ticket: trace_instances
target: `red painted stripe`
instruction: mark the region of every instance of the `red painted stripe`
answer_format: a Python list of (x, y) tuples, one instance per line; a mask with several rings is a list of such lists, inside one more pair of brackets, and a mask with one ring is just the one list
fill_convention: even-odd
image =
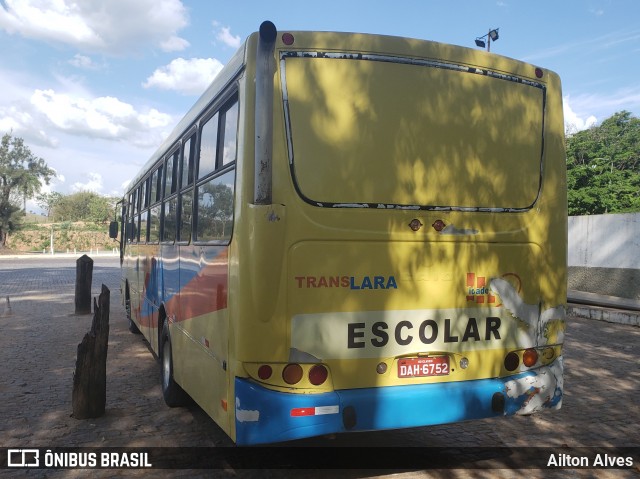
[(179, 321), (199, 316), (227, 308), (228, 288), (228, 260), (227, 251), (216, 258), (215, 262), (207, 265), (186, 285), (179, 291), (179, 314), (176, 315)]
[[(168, 315), (177, 321), (182, 321), (227, 308), (228, 300), (228, 247), (202, 268), (193, 279), (188, 282), (178, 293), (174, 295), (164, 304)], [(157, 314), (142, 317), (139, 307), (135, 313), (142, 327), (158, 328), (158, 321)], [(145, 278), (145, 287), (148, 282), (148, 272)], [(141, 300), (145, 297), (143, 292)]]

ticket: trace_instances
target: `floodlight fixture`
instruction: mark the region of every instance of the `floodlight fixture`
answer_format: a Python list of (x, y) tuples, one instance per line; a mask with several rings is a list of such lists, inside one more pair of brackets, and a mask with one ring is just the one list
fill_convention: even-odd
[(490, 47), (491, 41), (495, 41), (499, 39), (499, 28), (495, 28), (497, 29), (492, 29), (486, 34), (480, 37), (477, 37), (475, 41), (476, 46), (480, 48), (485, 48), (486, 47), (488, 52), (490, 51)]

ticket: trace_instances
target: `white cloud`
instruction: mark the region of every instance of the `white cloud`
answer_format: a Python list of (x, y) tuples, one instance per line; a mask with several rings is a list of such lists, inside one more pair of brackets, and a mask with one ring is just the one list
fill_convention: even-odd
[(11, 105), (6, 107), (0, 106), (0, 133), (3, 134), (11, 131), (15, 136), (19, 136), (31, 143), (54, 148), (58, 146), (59, 142), (56, 138), (52, 136), (43, 128), (39, 127), (35, 121), (29, 106), (24, 107)]
[(94, 62), (90, 57), (78, 54), (76, 54), (73, 58), (68, 61), (68, 63), (77, 68), (88, 70), (98, 70), (102, 68), (102, 66)]
[(88, 180), (85, 182), (75, 182), (71, 187), (72, 191), (77, 192), (84, 191), (88, 191), (97, 193), (101, 193), (103, 187), (103, 183), (102, 174), (91, 172), (86, 175)]
[(168, 51), (185, 48), (189, 42), (177, 36), (177, 32), (188, 24), (187, 12), (180, 0), (110, 0), (106, 3), (102, 0), (84, 0), (79, 2), (70, 0), (6, 0), (0, 4), (0, 29), (12, 34), (19, 34), (26, 37), (72, 45), (83, 51), (98, 51), (116, 54), (126, 54), (147, 45), (156, 46)]
[(112, 97), (83, 98), (49, 90), (36, 90), (31, 97), (31, 115), (40, 117), (45, 124), (67, 134), (118, 141), (126, 141), (139, 147), (147, 147), (158, 143), (160, 137), (167, 133), (163, 130), (173, 122), (172, 116), (151, 109), (145, 112), (139, 112), (131, 105)]
[(597, 123), (597, 118), (593, 115), (585, 116), (579, 116), (574, 112), (569, 103), (570, 99), (568, 96), (563, 98), (563, 106), (564, 114), (565, 130), (569, 135), (585, 129), (589, 128)]
[(180, 51), (186, 49), (190, 45), (188, 41), (184, 39), (177, 36), (173, 36), (162, 42), (161, 41), (160, 45), (163, 51), (168, 52)]
[(0, 7), (0, 27), (11, 33), (19, 33), (27, 37), (54, 40), (66, 43), (75, 43), (98, 44), (103, 41), (95, 31), (89, 26), (76, 7), (67, 4), (63, 1), (29, 0), (7, 0)]
[(222, 27), (218, 22), (214, 21), (213, 24), (214, 28), (218, 29), (216, 33), (216, 39), (220, 41), (226, 45), (235, 49), (239, 48), (241, 44), (241, 37), (232, 35), (229, 27)]
[(223, 67), (222, 63), (216, 59), (208, 58), (193, 58), (188, 60), (181, 58), (177, 58), (168, 65), (162, 67), (155, 70), (151, 76), (143, 83), (143, 87), (148, 88), (154, 87), (166, 90), (173, 90), (190, 95), (198, 95), (203, 92)]
[(56, 171), (56, 176), (50, 180), (48, 184), (41, 180), (40, 181), (41, 184), (40, 193), (44, 194), (45, 193), (51, 193), (58, 190), (60, 185), (66, 182), (65, 176), (60, 173), (54, 168), (55, 173)]
[(178, 118), (153, 108), (122, 100), (114, 95), (97, 96), (75, 78), (54, 76), (51, 87), (39, 87), (42, 78), (9, 69), (0, 69), (0, 135), (9, 132), (18, 137), (23, 138), (34, 154), (45, 159), (49, 166), (56, 169), (59, 176), (52, 183), (52, 191), (69, 192), (72, 187), (98, 189), (97, 178), (87, 176), (88, 172), (100, 172), (102, 176), (102, 191), (116, 195), (123, 194), (120, 186), (125, 179), (132, 178), (170, 132)]
[(32, 108), (28, 99), (33, 90), (28, 87), (32, 80), (22, 72), (4, 69), (0, 73), (0, 116), (0, 135), (11, 131), (15, 135), (23, 138), (27, 143), (50, 147), (55, 147), (57, 143), (56, 139), (50, 136), (41, 125), (37, 124), (33, 116)]

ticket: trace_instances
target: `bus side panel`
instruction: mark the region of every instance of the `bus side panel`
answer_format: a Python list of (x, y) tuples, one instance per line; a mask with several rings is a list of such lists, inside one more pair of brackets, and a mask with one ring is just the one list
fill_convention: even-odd
[(131, 315), (131, 319), (142, 333), (141, 320), (141, 316), (142, 306), (144, 301), (143, 297), (143, 293), (139, 279), (141, 274), (140, 270), (142, 261), (139, 255), (140, 253), (141, 245), (133, 243), (128, 246), (129, 254), (125, 260), (125, 278), (129, 288)]
[(169, 318), (173, 355), (175, 381), (228, 433), (228, 422), (226, 416), (228, 385), (227, 377), (228, 335), (228, 246), (180, 246), (180, 254), (178, 315)]
[(162, 282), (161, 303), (164, 307), (166, 316), (165, 319), (159, 318), (158, 326), (160, 334), (165, 320), (172, 324), (179, 315), (179, 291), (180, 287), (179, 252), (179, 246), (175, 245), (162, 245)]
[(139, 254), (138, 282), (139, 294), (141, 298), (138, 313), (138, 327), (149, 343), (153, 350), (157, 353), (157, 340), (158, 316), (159, 306), (162, 300), (161, 296), (162, 290), (162, 270), (161, 259), (159, 255), (160, 250), (158, 245), (149, 244), (139, 246)]

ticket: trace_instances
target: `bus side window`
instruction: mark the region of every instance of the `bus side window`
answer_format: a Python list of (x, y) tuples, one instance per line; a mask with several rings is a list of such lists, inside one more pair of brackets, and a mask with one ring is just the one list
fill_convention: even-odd
[(197, 226), (196, 237), (198, 241), (223, 241), (228, 242), (231, 237), (233, 226), (233, 213), (235, 169), (220, 176), (216, 177), (197, 187), (197, 198), (198, 202), (197, 213), (198, 217)]
[(183, 153), (180, 167), (181, 173), (181, 188), (184, 188), (193, 183), (195, 147), (195, 135), (193, 135), (188, 139), (186, 140), (183, 146)]
[(140, 216), (139, 235), (139, 241), (143, 243), (148, 241), (148, 218), (149, 210), (143, 212)]
[(158, 204), (150, 208), (149, 213), (149, 242), (157, 243), (160, 239), (160, 216), (161, 206), (162, 205)]
[(126, 229), (125, 231), (126, 233), (125, 238), (130, 242), (135, 241), (134, 226), (135, 210), (136, 194), (135, 190), (129, 195), (129, 203), (127, 206)]
[(129, 243), (135, 240), (136, 234), (135, 222), (134, 222), (133, 218), (130, 218), (126, 224), (125, 228), (125, 237)]
[(153, 205), (156, 202), (158, 194), (158, 175), (159, 171), (157, 168), (152, 174), (150, 178), (150, 196), (149, 205)]
[(224, 112), (224, 141), (222, 163), (223, 166), (228, 164), (236, 160), (237, 131), (238, 123), (238, 102), (236, 101)]
[(140, 195), (140, 210), (142, 210), (148, 207), (148, 196), (147, 185), (149, 180), (150, 179), (146, 178), (141, 185), (140, 190), (139, 197)]
[(163, 216), (164, 220), (163, 225), (162, 241), (167, 242), (173, 242), (176, 240), (177, 222), (177, 211), (178, 197), (174, 196), (173, 198), (166, 200), (163, 204)]
[(172, 155), (168, 157), (165, 170), (165, 178), (164, 197), (169, 196), (177, 191), (177, 183), (178, 163), (180, 150), (176, 150)]
[(160, 241), (172, 243), (176, 241), (177, 225), (177, 212), (178, 198), (175, 194), (178, 188), (178, 177), (180, 154), (180, 149), (176, 148), (166, 159), (164, 171), (164, 177), (160, 176), (159, 180), (163, 185), (163, 193), (159, 199), (163, 200), (160, 213), (161, 217), (160, 226)]
[(144, 182), (137, 189), (136, 200), (135, 213), (135, 234), (134, 241), (138, 243), (141, 241), (145, 241), (146, 238), (144, 236), (141, 238), (140, 230), (141, 222), (141, 214), (142, 206), (141, 208), (142, 201), (141, 199), (143, 195), (144, 187)]
[(181, 194), (181, 209), (179, 217), (179, 230), (178, 235), (179, 241), (185, 242), (189, 242), (191, 238), (193, 209), (193, 201), (192, 197), (193, 189), (190, 188)]
[[(236, 158), (236, 150), (238, 115), (238, 104), (237, 99), (233, 99), (207, 121), (201, 129), (200, 150), (198, 169), (198, 181), (196, 189), (195, 236), (196, 241), (212, 241), (228, 243), (231, 238), (233, 223), (235, 169), (229, 170), (226, 166), (234, 162)], [(221, 174), (222, 169), (228, 170)]]
[(219, 116), (217, 112), (215, 115), (208, 120), (203, 126), (201, 131), (198, 172), (198, 180), (204, 177), (215, 170), (216, 166), (216, 162), (218, 139), (218, 122)]

